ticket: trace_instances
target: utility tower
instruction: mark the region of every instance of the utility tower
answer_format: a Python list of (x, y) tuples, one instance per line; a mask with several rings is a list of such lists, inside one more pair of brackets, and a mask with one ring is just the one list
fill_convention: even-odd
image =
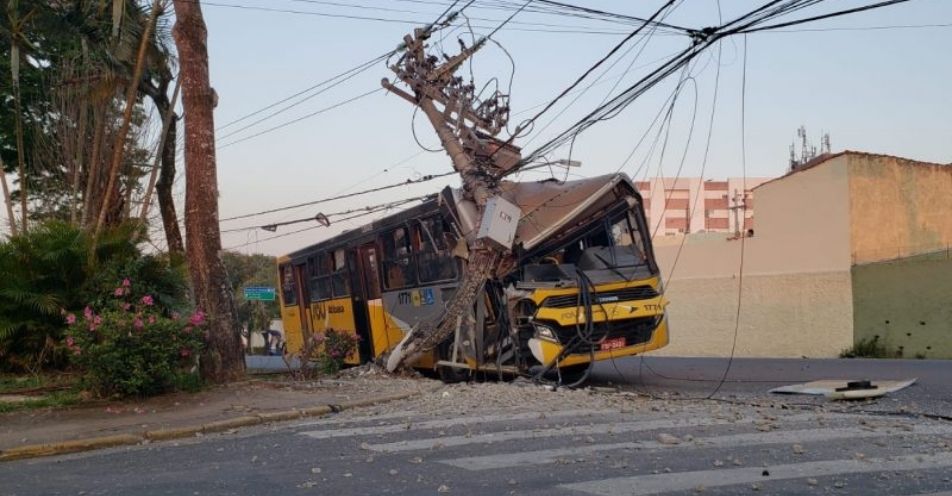
[[(480, 219), (484, 214), (487, 203), (497, 195), (499, 182), (504, 175), (520, 164), (521, 156), (519, 149), (495, 137), (505, 128), (509, 117), (509, 95), (497, 92), (485, 99), (478, 99), (473, 81), (466, 81), (454, 73), (462, 64), (486, 43), (486, 37), (467, 47), (460, 41), (461, 51), (454, 56), (429, 54), (427, 42), (433, 31), (432, 27), (416, 29), (413, 34), (404, 37), (404, 49), (399, 58), (390, 68), (407, 91), (384, 78), (381, 84), (392, 93), (420, 108), (429, 120), (462, 180), (464, 198), (475, 203)], [(496, 267), (509, 265), (505, 260), (510, 254), (510, 248), (478, 236), (467, 243), (467, 261), (462, 280), (440, 322), (427, 322), (409, 332), (388, 358), (387, 368), (392, 371), (412, 362), (422, 354), (435, 348), (459, 327), (472, 309), (476, 297)], [(456, 15), (451, 15), (444, 24), (452, 22)]]

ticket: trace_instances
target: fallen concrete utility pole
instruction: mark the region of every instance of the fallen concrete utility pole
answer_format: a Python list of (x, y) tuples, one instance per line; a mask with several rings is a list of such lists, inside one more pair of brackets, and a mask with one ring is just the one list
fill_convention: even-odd
[(462, 63), (486, 43), (485, 37), (439, 65), (440, 57), (426, 54), (426, 42), (433, 31), (428, 28), (420, 28), (404, 38), (405, 50), (398, 61), (390, 67), (400, 81), (410, 88), (409, 93), (385, 79), (381, 82), (385, 88), (418, 107), (428, 118), (462, 180), (464, 198), (475, 203), (480, 224), (476, 229), (481, 233), (468, 241), (468, 260), (461, 282), (440, 320), (427, 322), (410, 331), (391, 353), (387, 362), (387, 369), (392, 371), (412, 363), (424, 353), (435, 348), (452, 334), (463, 316), (472, 311), (475, 299), (497, 266), (510, 254), (510, 247), (495, 241), (485, 228), (490, 222), (484, 218), (488, 201), (505, 201), (497, 198), (499, 179), (520, 163), (521, 157), (518, 149), (495, 138), (506, 125), (509, 115), (509, 96), (498, 92), (484, 100), (478, 102), (474, 84), (454, 75)]

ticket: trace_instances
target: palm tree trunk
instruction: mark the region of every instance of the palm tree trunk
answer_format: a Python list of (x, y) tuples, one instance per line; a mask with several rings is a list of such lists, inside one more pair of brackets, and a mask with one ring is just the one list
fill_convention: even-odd
[(241, 378), (244, 372), (244, 359), (240, 343), (240, 334), (233, 295), (221, 256), (213, 109), (214, 93), (209, 83), (207, 40), (207, 29), (203, 19), (199, 0), (173, 0), (176, 16), (173, 34), (180, 58), (185, 118), (186, 211), (187, 259), (197, 306), (209, 314), (209, 328), (206, 334), (206, 347), (201, 358), (202, 377), (214, 382), (223, 382)]
[(92, 147), (90, 151), (88, 162), (85, 192), (84, 194), (80, 225), (85, 226), (97, 214), (93, 210), (94, 205), (99, 204), (95, 200), (100, 173), (101, 155), (102, 143), (106, 125), (105, 112), (101, 105), (94, 107), (94, 130)]
[(87, 77), (88, 73), (88, 46), (85, 38), (81, 38), (83, 67), (81, 75), (83, 79), (82, 93), (79, 99), (80, 110), (79, 117), (79, 126), (75, 153), (76, 157), (71, 185), (70, 210), (70, 225), (76, 225), (80, 199), (78, 197), (80, 181), (82, 174), (84, 154), (84, 145), (86, 142), (86, 130), (88, 118), (88, 113), (89, 101)]
[(126, 94), (126, 105), (121, 123), (116, 138), (108, 176), (106, 192), (103, 197), (103, 203), (99, 211), (98, 219), (93, 232), (92, 245), (95, 248), (99, 234), (104, 225), (106, 216), (110, 209), (110, 202), (113, 197), (119, 197), (116, 190), (118, 176), (124, 153), (126, 139), (131, 123), (132, 114), (135, 104), (141, 77), (144, 69), (146, 50), (160, 10), (160, 1), (156, 0), (153, 4), (148, 22), (143, 32), (138, 50), (136, 64)]
[(0, 183), (2, 187), (8, 219), (10, 225), (11, 235), (16, 236), (18, 231), (12, 205), (12, 200), (6, 176), (5, 167), (1, 157), (0, 160)]
[(18, 175), (20, 190), (21, 215), (22, 231), (25, 234), (28, 230), (28, 218), (27, 203), (28, 187), (25, 169), (25, 156), (22, 121), (22, 107), (19, 78), (19, 46), (14, 39), (11, 43), (11, 79), (13, 92), (15, 111), (15, 129), (17, 149), (18, 167)]

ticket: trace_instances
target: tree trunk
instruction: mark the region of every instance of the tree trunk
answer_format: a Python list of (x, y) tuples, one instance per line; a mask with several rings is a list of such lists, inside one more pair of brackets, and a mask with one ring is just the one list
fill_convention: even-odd
[(121, 217), (122, 207), (111, 203), (114, 197), (118, 203), (122, 197), (119, 193), (119, 187), (117, 181), (125, 149), (126, 138), (131, 125), (132, 115), (138, 93), (139, 84), (144, 68), (148, 43), (154, 29), (160, 9), (160, 1), (156, 0), (153, 4), (151, 13), (139, 44), (136, 62), (125, 97), (126, 105), (120, 127), (117, 133), (108, 175), (106, 191), (103, 197), (103, 204), (99, 211), (98, 219), (94, 228), (92, 243), (94, 248), (100, 232), (105, 224), (107, 215), (115, 211), (116, 207)]
[(7, 181), (5, 167), (1, 157), (0, 160), (0, 186), (1, 184), (9, 223), (12, 236), (17, 236), (18, 231), (12, 205), (12, 199), (10, 193), (9, 186)]
[(94, 105), (93, 111), (94, 129), (92, 146), (90, 150), (88, 161), (86, 178), (85, 193), (83, 197), (80, 225), (87, 228), (89, 223), (98, 216), (97, 211), (93, 207), (100, 204), (95, 199), (98, 192), (98, 188), (102, 151), (102, 145), (106, 124), (106, 112), (102, 107), (104, 105)]
[(184, 257), (184, 247), (176, 213), (172, 191), (176, 169), (176, 162), (177, 117), (173, 111), (179, 97), (182, 80), (180, 76), (177, 81), (170, 101), (167, 94), (169, 80), (163, 79), (159, 85), (144, 83), (143, 91), (150, 97), (162, 117), (163, 124), (160, 145), (146, 191), (140, 215), (140, 222), (145, 224), (151, 207), (153, 192), (158, 196), (159, 207), (168, 247), (169, 254), (175, 257)]
[(19, 45), (15, 42), (11, 42), (11, 78), (15, 110), (15, 131), (17, 151), (18, 167), (18, 175), (20, 191), (21, 215), (21, 231), (25, 234), (28, 230), (28, 213), (27, 209), (28, 197), (28, 187), (25, 166), (25, 157), (20, 87), (19, 76)]
[(179, 226), (172, 190), (176, 172), (176, 157), (177, 117), (173, 115), (169, 124), (168, 133), (163, 147), (160, 173), (156, 187), (156, 194), (167, 243), (169, 255), (181, 257), (185, 255), (185, 250), (182, 236)]
[(214, 382), (223, 382), (241, 378), (244, 372), (244, 360), (240, 340), (240, 333), (233, 296), (221, 256), (213, 110), (214, 95), (209, 83), (207, 32), (198, 0), (173, 0), (176, 16), (173, 32), (180, 60), (185, 118), (185, 146), (186, 188), (185, 213), (187, 244), (186, 253), (195, 298), (199, 308), (205, 311), (209, 318), (209, 326), (206, 336), (206, 347), (201, 360), (202, 377)]

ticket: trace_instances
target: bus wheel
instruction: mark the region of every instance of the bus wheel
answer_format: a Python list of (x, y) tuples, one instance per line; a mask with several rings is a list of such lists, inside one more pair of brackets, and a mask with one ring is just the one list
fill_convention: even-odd
[[(444, 366), (439, 366), (436, 368), (437, 376), (445, 383), (456, 383), (469, 381), (472, 377), (472, 371), (468, 369)], [(437, 354), (440, 360), (449, 360), (451, 357), (452, 342), (449, 341), (439, 346)]]

